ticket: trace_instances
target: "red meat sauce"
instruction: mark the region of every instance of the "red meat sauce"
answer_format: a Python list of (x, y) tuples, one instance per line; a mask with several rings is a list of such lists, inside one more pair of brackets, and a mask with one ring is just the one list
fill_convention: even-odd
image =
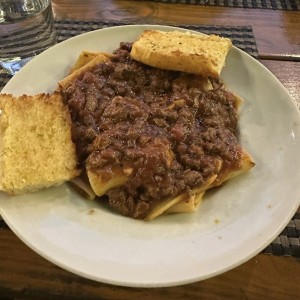
[(211, 79), (212, 90), (203, 89), (203, 79), (196, 75), (149, 67), (130, 58), (131, 43), (121, 43), (119, 48), (113, 52), (111, 60), (97, 65), (82, 74), (64, 92), (64, 98), (70, 110), (73, 122), (72, 137), (76, 145), (80, 164), (83, 170), (88, 167), (94, 171), (130, 167), (132, 171), (127, 182), (123, 186), (115, 188), (107, 192), (109, 205), (121, 214), (135, 218), (145, 218), (157, 200), (171, 198), (199, 186), (218, 171), (220, 158), (223, 162), (221, 172), (236, 165), (239, 161), (241, 154), (241, 148), (238, 142), (237, 117), (237, 105), (235, 96), (226, 89), (219, 79)]

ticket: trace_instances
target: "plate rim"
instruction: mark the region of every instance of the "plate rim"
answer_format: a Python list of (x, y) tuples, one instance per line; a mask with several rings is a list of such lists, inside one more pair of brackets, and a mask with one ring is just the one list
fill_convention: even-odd
[[(40, 252), (34, 245), (27, 241), (24, 237), (19, 235), (18, 231), (10, 221), (9, 217), (7, 217), (5, 211), (3, 212), (1, 205), (0, 208), (0, 213), (5, 221), (12, 230), (24, 243), (41, 256), (45, 258), (49, 261), (75, 274), (94, 280), (106, 283), (125, 286), (132, 287), (163, 287), (180, 285), (206, 279), (218, 275), (234, 268), (249, 260), (263, 250), (268, 243), (281, 232), (282, 229), (285, 228), (291, 218), (292, 218), (300, 204), (300, 198), (297, 205), (295, 201), (295, 206), (286, 219), (284, 224), (279, 227), (269, 240), (253, 253), (242, 260), (237, 261), (226, 268), (198, 278), (191, 278), (183, 280), (179, 280), (176, 282), (166, 282), (150, 284), (151, 283), (138, 283), (134, 284), (131, 282), (107, 280), (104, 278), (99, 279), (84, 273), (80, 273), (80, 272), (58, 262), (55, 262), (45, 254)], [(138, 25), (125, 25), (103, 28), (78, 35), (58, 44), (67, 43), (71, 39), (79, 39), (83, 35), (92, 35), (100, 31), (128, 27), (162, 27), (168, 29), (180, 29), (186, 31), (192, 31), (198, 33), (199, 32), (174, 26), (147, 24), (142, 24)], [(235, 47), (236, 52), (237, 51), (251, 59), (251, 62), (256, 64), (260, 67), (263, 67), (266, 72), (273, 77), (276, 82), (285, 92), (290, 106), (294, 108), (298, 113), (298, 118), (300, 115), (295, 103), (281, 82), (265, 66), (245, 52)], [(12, 81), (13, 77), (3, 89), (5, 93), (5, 88)], [(29, 62), (29, 67), (32, 62)], [(51, 48), (57, 47), (55, 46)], [(21, 70), (20, 74), (22, 74)]]

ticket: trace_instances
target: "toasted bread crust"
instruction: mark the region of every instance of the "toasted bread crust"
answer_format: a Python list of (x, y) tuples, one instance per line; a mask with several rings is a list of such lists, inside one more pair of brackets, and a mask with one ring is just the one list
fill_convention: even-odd
[(155, 67), (169, 70), (180, 71), (197, 74), (204, 76), (219, 77), (221, 70), (224, 65), (226, 56), (232, 44), (229, 39), (220, 37), (215, 35), (205, 35), (195, 34), (188, 32), (170, 31), (166, 32), (157, 30), (145, 30), (140, 36), (137, 41), (133, 43), (131, 54), (132, 58), (145, 64)]
[(40, 94), (33, 96), (26, 96), (14, 97), (5, 93), (0, 95), (0, 108), (1, 112), (0, 119), (0, 189), (11, 194), (18, 194), (35, 191), (45, 187), (60, 184), (73, 178), (78, 175), (77, 164), (76, 150), (71, 138), (71, 121), (68, 109), (63, 103), (62, 97), (58, 92), (51, 95), (47, 94)]

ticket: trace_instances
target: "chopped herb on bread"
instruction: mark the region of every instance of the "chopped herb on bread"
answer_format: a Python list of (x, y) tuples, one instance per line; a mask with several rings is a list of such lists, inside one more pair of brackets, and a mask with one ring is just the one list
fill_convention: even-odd
[(224, 65), (227, 54), (232, 44), (230, 39), (224, 38), (214, 35), (208, 35), (177, 31), (170, 31), (166, 32), (157, 30), (145, 30), (133, 44), (131, 53), (131, 57), (136, 60), (150, 66), (169, 70), (180, 71), (218, 78)]

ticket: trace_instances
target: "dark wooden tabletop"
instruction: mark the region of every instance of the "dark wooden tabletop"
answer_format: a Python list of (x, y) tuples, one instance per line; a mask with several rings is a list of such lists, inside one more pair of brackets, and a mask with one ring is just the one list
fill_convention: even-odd
[[(146, 289), (119, 287), (92, 281), (67, 272), (42, 258), (20, 241), (8, 228), (0, 229), (0, 299), (145, 299), (262, 299), (298, 299), (300, 295), (300, 260), (294, 257), (290, 257), (260, 254), (238, 267), (219, 276), (199, 282), (175, 287)], [(57, 19), (73, 18), (78, 19), (94, 19), (152, 23), (191, 24), (230, 25), (248, 25), (252, 26), (258, 50), (259, 60), (280, 80), (296, 103), (300, 104), (300, 11), (290, 11), (266, 9), (250, 9), (181, 4), (168, 4), (151, 1), (75, 0), (53, 0), (53, 10)]]

